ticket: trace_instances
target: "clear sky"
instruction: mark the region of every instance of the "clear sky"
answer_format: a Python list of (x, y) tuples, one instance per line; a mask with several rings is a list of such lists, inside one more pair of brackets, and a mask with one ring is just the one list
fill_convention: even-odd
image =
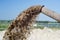
[[(16, 18), (17, 16), (18, 14), (19, 16), (19, 13), (31, 6), (34, 5), (45, 5), (45, 7), (47, 7), (49, 9), (53, 10), (58, 13), (60, 13), (60, 0), (0, 0), (0, 20), (11, 20)], [(37, 20), (42, 21), (40, 20), (45, 21), (56, 21), (51, 18), (43, 14), (39, 14), (41, 15), (38, 15)]]

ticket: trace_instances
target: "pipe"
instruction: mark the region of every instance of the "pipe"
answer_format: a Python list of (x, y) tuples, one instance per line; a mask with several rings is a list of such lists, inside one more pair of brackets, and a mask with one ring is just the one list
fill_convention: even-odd
[(47, 7), (43, 7), (41, 11), (42, 13), (56, 20), (56, 21), (60, 22), (60, 14), (57, 13), (51, 10), (46, 8)]

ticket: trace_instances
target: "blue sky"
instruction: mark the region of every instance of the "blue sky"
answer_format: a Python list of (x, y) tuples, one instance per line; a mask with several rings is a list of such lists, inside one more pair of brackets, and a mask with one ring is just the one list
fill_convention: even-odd
[[(19, 13), (31, 6), (34, 5), (45, 5), (46, 8), (47, 6), (47, 8), (52, 10), (58, 13), (60, 13), (60, 0), (0, 0), (0, 20), (11, 20), (16, 18), (17, 16), (18, 14), (19, 16)], [(43, 14), (39, 14), (41, 15), (38, 15), (37, 20), (42, 21), (56, 21), (51, 18)]]

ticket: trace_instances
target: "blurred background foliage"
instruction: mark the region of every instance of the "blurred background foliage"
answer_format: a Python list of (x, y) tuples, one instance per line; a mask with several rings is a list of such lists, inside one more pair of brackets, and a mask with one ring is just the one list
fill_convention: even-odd
[[(33, 26), (36, 28), (44, 29), (42, 28), (46, 27), (54, 29), (60, 29), (60, 23), (56, 22), (46, 21), (36, 21)], [(7, 29), (9, 25), (13, 20), (0, 20), (0, 31)]]

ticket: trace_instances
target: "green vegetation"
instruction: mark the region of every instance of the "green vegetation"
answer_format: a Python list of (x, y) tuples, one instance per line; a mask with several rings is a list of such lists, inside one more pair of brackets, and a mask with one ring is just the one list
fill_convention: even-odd
[[(60, 23), (47, 21), (36, 21), (37, 26), (34, 28), (39, 28), (44, 29), (42, 28), (47, 27), (53, 29), (60, 29)], [(0, 20), (0, 31), (7, 29), (9, 25), (12, 21), (13, 20)]]
[(4, 29), (8, 28), (8, 26), (11, 22), (11, 20), (0, 20), (0, 30), (6, 30)]

